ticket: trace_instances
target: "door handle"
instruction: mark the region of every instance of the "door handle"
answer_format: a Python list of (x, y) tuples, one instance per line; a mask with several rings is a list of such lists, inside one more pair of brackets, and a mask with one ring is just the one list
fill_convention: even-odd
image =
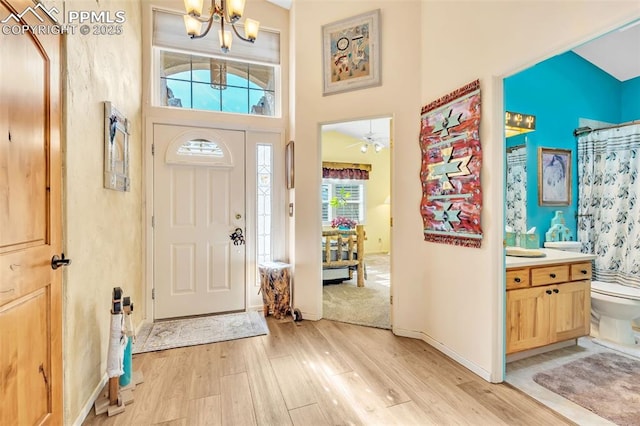
[(51, 260), (51, 267), (53, 270), (57, 269), (62, 266), (67, 266), (71, 263), (71, 259), (65, 258), (65, 257), (64, 253), (61, 253), (61, 258), (56, 255), (53, 256)]

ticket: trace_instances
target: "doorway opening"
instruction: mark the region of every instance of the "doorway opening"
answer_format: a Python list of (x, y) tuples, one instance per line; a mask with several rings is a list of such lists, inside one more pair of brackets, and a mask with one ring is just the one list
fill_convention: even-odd
[(322, 205), (322, 254), (323, 318), (333, 320), (387, 329), (391, 327), (391, 118), (387, 116), (324, 124), (321, 128), (321, 156), (323, 177), (321, 185)]
[[(568, 51), (550, 58), (518, 73), (504, 78), (504, 110), (534, 115), (537, 123), (535, 131), (506, 139), (506, 188), (505, 228), (512, 228), (515, 235), (535, 228), (540, 247), (544, 247), (547, 231), (557, 210), (563, 212), (571, 241), (581, 240), (578, 230), (593, 227), (600, 229), (598, 224), (579, 212), (579, 205), (584, 205), (578, 175), (586, 169), (579, 166), (578, 140), (575, 130), (582, 127), (602, 127), (596, 121), (619, 124), (640, 119), (640, 110), (636, 101), (640, 93), (640, 56), (627, 55), (619, 52), (640, 52), (640, 21), (636, 21)], [(512, 331), (505, 325), (507, 348), (504, 380), (580, 424), (602, 423), (603, 419), (592, 413), (599, 411), (597, 406), (586, 410), (566, 399), (560, 398), (538, 384), (534, 377), (538, 374), (596, 353), (611, 352), (611, 348), (598, 343), (598, 327), (597, 314), (584, 321), (572, 313), (581, 311), (575, 305), (566, 311), (557, 298), (550, 305), (549, 324), (534, 331), (523, 329)], [(551, 205), (544, 202), (545, 189), (537, 185), (549, 185), (545, 177), (545, 150), (555, 150), (565, 154), (570, 159), (566, 175), (568, 202)], [(516, 301), (527, 289), (506, 289), (506, 318), (523, 317), (522, 324), (540, 323), (533, 312), (526, 313), (521, 307), (530, 306), (527, 301)], [(550, 345), (560, 327), (564, 333), (579, 322), (587, 329), (577, 337)], [(563, 285), (581, 282), (570, 277), (553, 292), (563, 294)], [(572, 322), (556, 318), (563, 310), (573, 315)], [(588, 305), (591, 295), (588, 287), (585, 297), (573, 297)], [(585, 253), (596, 254), (583, 244)], [(525, 350), (512, 350), (520, 343)], [(620, 174), (618, 170), (611, 170), (611, 175)], [(631, 190), (627, 196), (636, 197)], [(543, 295), (539, 303), (546, 303)], [(640, 359), (640, 350), (634, 356)], [(530, 341), (523, 343), (521, 336)], [(625, 353), (633, 358), (634, 353)]]

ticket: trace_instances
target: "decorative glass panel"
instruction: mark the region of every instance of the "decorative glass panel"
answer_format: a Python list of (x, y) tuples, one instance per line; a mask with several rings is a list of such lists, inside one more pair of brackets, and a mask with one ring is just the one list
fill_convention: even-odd
[(180, 155), (197, 155), (202, 156), (223, 157), (224, 153), (216, 143), (203, 139), (194, 139), (186, 142), (178, 149), (177, 153)]
[(257, 197), (256, 202), (257, 206), (256, 211), (257, 222), (256, 226), (257, 232), (256, 257), (257, 263), (267, 262), (272, 260), (272, 243), (271, 239), (272, 207), (273, 181), (273, 149), (271, 145), (263, 144), (257, 144)]

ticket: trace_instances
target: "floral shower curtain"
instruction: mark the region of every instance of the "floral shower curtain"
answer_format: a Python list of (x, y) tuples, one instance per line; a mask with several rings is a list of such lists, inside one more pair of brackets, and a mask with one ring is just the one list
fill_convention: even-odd
[(640, 288), (640, 175), (640, 124), (602, 130), (594, 131), (578, 139), (578, 182), (579, 186), (578, 213), (578, 239), (583, 242), (583, 251), (596, 254), (594, 273), (594, 279)]
[(527, 194), (526, 153), (526, 146), (522, 146), (507, 152), (506, 189), (506, 225), (512, 228), (514, 232), (526, 232), (527, 228), (527, 220), (526, 211), (527, 207), (526, 198)]

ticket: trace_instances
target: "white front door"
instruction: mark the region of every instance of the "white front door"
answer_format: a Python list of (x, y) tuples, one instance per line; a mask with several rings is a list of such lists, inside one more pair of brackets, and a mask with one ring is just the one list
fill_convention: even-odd
[(233, 311), (245, 309), (245, 245), (238, 241), (234, 242), (230, 236), (237, 229), (245, 234), (245, 131), (237, 131), (155, 124), (154, 129), (153, 201), (154, 209), (154, 318), (158, 319)]

